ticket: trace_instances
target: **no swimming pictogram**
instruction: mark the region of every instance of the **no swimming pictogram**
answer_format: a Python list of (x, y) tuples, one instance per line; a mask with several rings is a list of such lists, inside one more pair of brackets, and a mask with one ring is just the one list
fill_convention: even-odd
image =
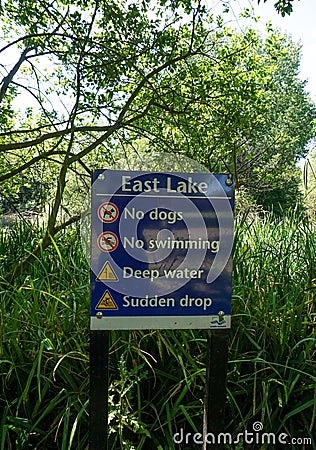
[(117, 236), (114, 232), (107, 231), (102, 233), (98, 236), (97, 243), (99, 249), (105, 252), (111, 252), (115, 250), (118, 246), (119, 241)]

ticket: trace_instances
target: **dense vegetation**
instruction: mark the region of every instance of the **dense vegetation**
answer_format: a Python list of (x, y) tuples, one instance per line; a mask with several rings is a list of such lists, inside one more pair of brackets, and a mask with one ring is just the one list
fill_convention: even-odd
[[(255, 419), (264, 423), (264, 431), (278, 433), (285, 432), (294, 437), (311, 437), (315, 446), (315, 418), (316, 410), (315, 369), (316, 350), (315, 324), (316, 226), (294, 213), (282, 220), (251, 215), (239, 217), (235, 245), (233, 316), (230, 340), (225, 427), (235, 435), (245, 430)], [(0, 449), (86, 449), (88, 440), (88, 372), (89, 368), (88, 339), (89, 293), (88, 268), (80, 246), (77, 230), (62, 235), (60, 241), (37, 260), (27, 276), (19, 277), (6, 292), (2, 291), (1, 338), (1, 381), (0, 406), (2, 413)], [(172, 435), (182, 427), (188, 432), (201, 431), (205, 380), (206, 332), (198, 331), (154, 331), (112, 332), (110, 364), (110, 449), (179, 449), (172, 441)], [(2, 267), (22, 256), (21, 248), (30, 247), (35, 233), (22, 222), (2, 233), (0, 246)], [(252, 444), (249, 449), (261, 448)], [(245, 444), (235, 448), (248, 448)]]
[[(232, 173), (241, 198), (237, 209), (233, 283), (233, 317), (230, 338), (225, 429), (237, 435), (259, 419), (264, 425), (264, 431), (311, 438), (316, 447), (315, 333), (316, 243), (315, 216), (315, 157), (309, 157), (302, 187), (297, 162), (308, 153), (315, 136), (316, 109), (299, 76), (300, 47), (269, 25), (263, 35), (249, 27), (243, 31), (226, 26), (225, 13), (188, 0), (141, 2), (75, 0), (69, 4), (62, 0), (48, 2), (5, 0), (0, 5), (1, 16), (0, 115), (0, 361), (0, 450), (86, 449), (88, 444), (89, 304), (89, 268), (80, 244), (79, 223), (83, 201), (89, 189), (92, 170), (96, 167), (120, 167), (120, 161), (129, 161), (158, 152), (168, 152), (178, 160), (184, 155), (203, 164), (208, 171)], [(171, 437), (180, 429), (201, 432), (205, 380), (206, 334), (200, 331), (149, 331), (111, 332), (110, 393), (110, 449), (144, 449), (171, 450), (177, 448)], [(287, 13), (293, 2), (276, 2)], [(235, 448), (248, 448), (246, 442)]]

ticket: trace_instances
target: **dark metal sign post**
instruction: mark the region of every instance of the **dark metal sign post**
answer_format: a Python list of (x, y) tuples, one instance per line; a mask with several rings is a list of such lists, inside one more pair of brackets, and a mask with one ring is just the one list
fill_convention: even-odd
[[(131, 171), (97, 170), (93, 173), (91, 203), (91, 292), (90, 315), (90, 450), (108, 450), (108, 359), (110, 330), (157, 329), (208, 329), (208, 352), (204, 434), (221, 432), (226, 392), (225, 388), (228, 350), (227, 338), (231, 320), (233, 220), (234, 192), (232, 177), (224, 174), (215, 175), (208, 173), (171, 173)], [(204, 442), (204, 448), (218, 448), (213, 445), (206, 447)]]
[[(206, 380), (205, 403), (203, 430), (204, 439), (203, 450), (222, 450), (223, 444), (219, 443), (216, 439), (219, 434), (224, 432), (224, 423), (226, 399), (226, 384), (228, 356), (228, 342), (229, 330), (211, 330), (207, 332), (208, 347), (206, 367)], [(215, 442), (211, 441), (212, 434), (215, 438)]]
[(90, 331), (90, 431), (89, 450), (108, 450), (108, 397), (109, 375), (109, 331)]

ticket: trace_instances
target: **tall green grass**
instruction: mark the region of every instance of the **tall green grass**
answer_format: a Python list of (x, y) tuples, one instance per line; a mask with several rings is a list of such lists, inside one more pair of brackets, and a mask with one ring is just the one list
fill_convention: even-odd
[(308, 222), (303, 215), (295, 212), (276, 222), (270, 215), (260, 219), (255, 217), (251, 220), (244, 219), (237, 228), (234, 279), (234, 323), (231, 343), (230, 366), (233, 370), (229, 379), (229, 396), (236, 406), (241, 421), (246, 425), (249, 420), (255, 418), (265, 424), (265, 430), (277, 433), (284, 431), (293, 437), (304, 436), (313, 438), (315, 447), (316, 375), (316, 317), (315, 313), (316, 285), (316, 232), (315, 225)]
[[(29, 269), (10, 285), (3, 280), (10, 268), (26, 252), (32, 252), (40, 232), (20, 223), (0, 233), (0, 260), (2, 272), (0, 330), (0, 412), (0, 450), (46, 449), (83, 450), (88, 448), (88, 415), (89, 269), (81, 250), (79, 234), (75, 228), (63, 234), (36, 261)], [(311, 437), (315, 449), (316, 379), (315, 293), (316, 289), (316, 239), (315, 226), (295, 212), (275, 222), (271, 216), (244, 216), (238, 219), (236, 231), (233, 282), (233, 315), (228, 368), (226, 430), (236, 434), (250, 428), (253, 421), (262, 421), (266, 432), (285, 432), (294, 437)], [(205, 383), (206, 335), (200, 330), (153, 331), (112, 332), (110, 354), (110, 449), (171, 450), (179, 448), (173, 441), (173, 434), (182, 427), (189, 432), (200, 432), (202, 428), (203, 401)], [(239, 448), (248, 448), (244, 442)], [(261, 448), (252, 444), (249, 448)]]
[[(87, 414), (88, 390), (87, 386), (88, 370), (88, 358), (87, 345), (88, 325), (84, 320), (88, 306), (87, 267), (79, 253), (78, 236), (72, 232), (61, 237), (57, 253), (53, 246), (39, 258), (29, 272), (16, 279), (13, 285), (2, 285), (1, 300), (1, 308), (3, 316), (1, 356), (1, 407), (3, 411), (1, 433), (1, 450), (13, 448), (22, 449), (67, 448), (72, 441), (74, 448), (81, 448), (81, 433), (87, 434), (87, 423), (82, 419), (78, 425), (76, 420)], [(32, 241), (31, 236), (35, 237), (28, 227), (20, 223), (8, 230), (1, 240), (2, 265), (10, 269), (12, 261), (21, 259), (23, 250), (31, 251)], [(72, 436), (71, 431), (77, 431), (76, 436)]]

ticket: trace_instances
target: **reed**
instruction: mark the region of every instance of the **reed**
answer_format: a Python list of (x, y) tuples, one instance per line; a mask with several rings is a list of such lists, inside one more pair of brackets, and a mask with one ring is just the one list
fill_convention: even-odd
[[(74, 228), (60, 235), (50, 248), (42, 254), (28, 270), (9, 285), (4, 282), (6, 274), (23, 253), (32, 252), (39, 232), (20, 222), (0, 232), (0, 259), (2, 274), (0, 328), (0, 410), (2, 414), (0, 428), (0, 450), (46, 449), (83, 450), (88, 448), (89, 300), (89, 270), (81, 249), (78, 230)], [(227, 390), (226, 430), (236, 435), (257, 420), (263, 423), (265, 432), (285, 432), (294, 437), (310, 437), (315, 448), (316, 394), (315, 298), (316, 284), (316, 228), (303, 215), (294, 211), (277, 220), (268, 215), (244, 215), (238, 218), (234, 250), (233, 297), (233, 317), (230, 338)], [(205, 380), (206, 338), (204, 331), (195, 330), (111, 332), (110, 363), (110, 449), (145, 450), (172, 450), (180, 447), (173, 442), (173, 434), (182, 427), (192, 433), (201, 431)], [(241, 442), (236, 448), (247, 448), (247, 443)], [(249, 448), (262, 448), (253, 444)]]

